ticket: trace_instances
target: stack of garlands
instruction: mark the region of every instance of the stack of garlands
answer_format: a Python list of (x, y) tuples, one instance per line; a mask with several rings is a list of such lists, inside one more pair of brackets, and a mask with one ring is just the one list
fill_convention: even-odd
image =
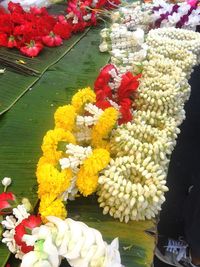
[(141, 4), (141, 2), (139, 1), (120, 8), (114, 14), (113, 12), (112, 18), (114, 23), (119, 23), (127, 27), (128, 30), (132, 31), (138, 28), (142, 29), (147, 33), (150, 29), (162, 27), (172, 27), (188, 29), (195, 30), (198, 25), (200, 25), (200, 6), (198, 0), (178, 1), (155, 0), (153, 1), (144, 1), (145, 3)]
[(31, 10), (25, 11), (19, 3), (8, 2), (8, 11), (2, 7), (0, 7), (0, 45), (9, 48), (18, 48), (22, 54), (31, 57), (35, 57), (41, 52), (44, 46), (53, 47), (59, 46), (63, 44), (63, 41), (71, 37), (72, 33), (83, 31), (87, 27), (97, 24), (97, 19), (103, 8), (107, 9), (115, 7), (119, 2), (118, 0), (114, 1), (84, 1), (72, 0), (67, 2), (66, 15), (50, 15), (45, 7), (39, 8), (35, 6), (30, 7)]
[(101, 71), (95, 83), (95, 92), (90, 88), (85, 88), (79, 91), (73, 97), (70, 105), (59, 107), (55, 113), (55, 128), (47, 132), (44, 137), (42, 147), (43, 155), (39, 161), (37, 171), (37, 176), (39, 187), (38, 194), (41, 201), (39, 211), (44, 221), (47, 215), (53, 215), (64, 219), (66, 216), (66, 211), (64, 203), (69, 199), (74, 199), (78, 191), (86, 197), (96, 191), (98, 184), (98, 179), (99, 173), (110, 163), (110, 135), (112, 130), (118, 125), (132, 120), (134, 94), (139, 84), (138, 80), (141, 76), (134, 76), (129, 72), (122, 75), (118, 74), (116, 67), (112, 65), (107, 65)]
[(119, 218), (122, 221), (151, 219), (156, 216), (161, 209), (161, 205), (165, 200), (164, 193), (168, 190), (166, 186), (166, 176), (171, 153), (176, 143), (177, 134), (179, 133), (178, 127), (182, 122), (185, 117), (184, 108), (185, 101), (189, 99), (190, 89), (188, 82), (193, 67), (199, 62), (200, 44), (200, 34), (191, 31), (172, 28), (162, 28), (164, 29), (153, 30), (148, 34), (146, 42), (148, 46), (147, 60), (143, 64), (143, 69), (142, 76), (138, 90), (138, 96), (136, 100), (136, 110), (134, 114), (134, 120), (123, 125), (112, 131), (111, 138), (111, 155), (112, 159), (106, 169), (101, 172), (99, 183), (98, 191), (100, 207), (103, 207), (103, 214), (108, 213), (115, 218)]

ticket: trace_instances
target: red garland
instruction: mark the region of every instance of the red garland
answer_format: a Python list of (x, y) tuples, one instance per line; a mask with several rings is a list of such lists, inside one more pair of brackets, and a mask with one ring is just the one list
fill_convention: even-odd
[[(100, 73), (97, 78), (94, 85), (94, 89), (96, 94), (96, 101), (97, 99), (96, 105), (103, 110), (107, 108), (112, 106), (113, 102), (119, 106), (119, 110), (121, 115), (120, 119), (118, 121), (119, 124), (126, 123), (133, 119), (132, 112), (134, 107), (134, 103), (133, 103), (139, 83), (139, 78), (141, 78), (141, 74), (134, 76), (131, 72), (127, 72), (120, 76), (117, 69), (113, 64), (109, 64), (101, 69)], [(116, 77), (120, 79), (120, 84), (113, 89), (111, 85), (116, 82), (115, 80)], [(114, 72), (115, 78), (113, 75)]]
[(67, 4), (66, 16), (61, 15), (57, 16), (49, 14), (46, 8), (31, 7), (29, 12), (24, 11), (20, 4), (9, 2), (8, 7), (9, 14), (8, 12), (0, 6), (0, 46), (11, 48), (16, 48), (20, 50), (20, 52), (29, 57), (35, 57), (41, 52), (44, 46), (54, 47), (62, 45), (63, 41), (71, 37), (72, 33), (83, 31), (86, 27), (97, 24), (97, 17), (99, 9), (106, 8), (112, 8), (119, 4), (119, 0), (99, 0), (97, 3), (92, 0), (69, 0)]

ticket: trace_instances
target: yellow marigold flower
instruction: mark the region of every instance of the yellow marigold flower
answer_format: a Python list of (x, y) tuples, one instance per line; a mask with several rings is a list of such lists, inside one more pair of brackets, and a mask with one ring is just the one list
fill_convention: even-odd
[(53, 165), (46, 163), (39, 167), (36, 173), (39, 185), (38, 194), (39, 198), (40, 198), (44, 195), (52, 192), (57, 196), (61, 195), (65, 190), (69, 187), (72, 176), (72, 171), (69, 169), (59, 172)]
[(97, 190), (98, 182), (98, 175), (88, 176), (88, 174), (83, 170), (85, 169), (81, 169), (78, 174), (76, 184), (81, 194), (83, 194), (83, 196), (87, 197), (87, 196), (92, 194), (93, 193)]
[(98, 121), (94, 126), (92, 130), (92, 144), (93, 146), (99, 148), (97, 147), (107, 148), (107, 146), (108, 142), (106, 141), (109, 137), (109, 135), (117, 122), (118, 116), (118, 112), (115, 108), (111, 107), (109, 109), (108, 107), (100, 117)]
[(37, 164), (37, 169), (41, 167), (43, 165), (49, 163), (49, 164), (53, 164), (55, 162), (53, 161), (52, 161), (43, 156), (41, 157), (40, 158)]
[(76, 184), (80, 192), (85, 196), (87, 196), (91, 194), (96, 191), (98, 183), (98, 173), (108, 165), (110, 160), (110, 155), (108, 151), (104, 149), (94, 149), (92, 155), (85, 160), (78, 173), (77, 178)]
[(93, 90), (89, 87), (82, 89), (77, 92), (73, 97), (71, 103), (74, 106), (75, 110), (78, 114), (82, 114), (84, 110), (84, 105), (88, 103), (92, 103), (96, 102), (96, 96)]
[(75, 108), (71, 105), (64, 105), (66, 106), (62, 106), (57, 109), (54, 115), (55, 123), (55, 127), (58, 128), (62, 128), (67, 131), (72, 131), (74, 127), (75, 123), (76, 115)]
[(46, 134), (43, 139), (43, 143), (41, 149), (42, 147), (43, 154), (49, 161), (54, 163), (55, 165), (61, 157), (63, 153), (62, 151), (58, 151), (57, 148), (58, 143), (62, 141), (65, 142), (75, 144), (76, 142), (75, 138), (72, 133), (61, 128), (57, 128), (53, 130), (49, 130)]
[(49, 194), (45, 195), (43, 195), (40, 202), (39, 213), (41, 216), (43, 223), (46, 223), (47, 221), (46, 217), (49, 216), (54, 216), (64, 219), (67, 217), (67, 212), (64, 204), (61, 199), (55, 199), (55, 195)]
[(94, 149), (92, 154), (91, 155), (91, 156), (84, 160), (82, 167), (83, 167), (88, 174), (88, 175), (92, 175), (96, 174), (106, 167), (109, 164), (110, 160), (110, 154), (107, 150), (103, 149), (99, 148), (101, 149)]

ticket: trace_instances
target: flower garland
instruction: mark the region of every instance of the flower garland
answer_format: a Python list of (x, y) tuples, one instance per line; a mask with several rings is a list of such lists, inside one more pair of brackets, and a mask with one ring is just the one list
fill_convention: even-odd
[[(15, 254), (15, 257), (22, 260), (20, 267), (35, 266), (47, 266), (56, 267), (60, 266), (61, 260), (66, 259), (70, 265), (75, 267), (90, 266), (102, 266), (109, 267), (111, 266), (122, 267), (121, 262), (118, 238), (114, 239), (110, 245), (103, 241), (101, 233), (95, 229), (89, 227), (85, 224), (68, 218), (64, 220), (51, 216), (47, 217), (49, 223), (43, 224), (39, 215), (32, 215), (29, 213), (30, 209), (30, 203), (24, 199), (22, 205), (18, 205), (14, 208), (13, 208), (17, 201), (15, 196), (10, 192), (5, 192), (0, 194), (0, 215), (5, 215), (4, 210), (8, 214), (13, 214), (11, 215), (7, 215), (1, 224), (7, 230), (3, 232), (3, 237), (2, 242), (6, 244), (10, 251)], [(11, 182), (10, 178), (5, 177), (1, 182), (5, 186), (4, 191), (6, 191)]]
[(146, 58), (147, 47), (144, 43), (144, 30), (138, 29), (135, 31), (130, 31), (125, 24), (114, 23), (110, 28), (106, 28), (101, 31), (102, 42), (99, 47), (101, 52), (109, 52), (111, 56), (111, 62), (116, 65), (119, 69), (120, 73), (124, 73), (128, 71), (135, 73), (140, 73), (141, 71), (139, 67), (141, 66), (141, 62)]
[[(67, 105), (60, 107), (56, 110), (54, 115), (55, 123), (55, 129), (47, 132), (43, 139), (42, 147), (43, 155), (39, 160), (36, 174), (38, 183), (38, 196), (40, 200), (39, 212), (43, 221), (46, 222), (46, 217), (50, 215), (56, 216), (64, 219), (67, 214), (63, 204), (69, 199), (73, 199), (77, 196), (78, 191), (85, 196), (92, 194), (97, 190), (99, 173), (109, 164), (110, 158), (110, 146), (109, 142), (112, 129), (118, 124), (132, 120), (132, 97), (138, 86), (140, 76), (134, 76), (130, 73), (119, 75), (117, 69), (114, 65), (106, 65), (101, 71), (95, 82), (95, 91), (88, 87), (80, 90), (72, 97), (71, 105)], [(131, 114), (128, 118), (124, 116), (127, 110)]]
[(160, 1), (154, 0), (153, 13), (153, 18), (155, 27), (164, 27), (174, 27), (181, 28), (192, 29), (196, 30), (196, 28), (200, 23), (200, 9), (197, 4), (198, 4), (198, 0), (192, 1), (186, 1), (182, 3), (175, 4), (167, 3), (164, 0)]
[[(112, 18), (113, 23), (120, 23), (121, 27), (125, 27), (129, 31), (134, 31), (138, 29), (138, 28), (142, 29), (147, 33), (150, 29), (154, 28), (165, 27), (171, 27), (182, 28), (192, 30), (196, 30), (196, 28), (200, 23), (200, 8), (198, 0), (187, 1), (174, 1), (156, 0), (151, 1), (145, 1), (141, 5), (141, 1), (129, 4), (126, 6), (120, 7), (117, 11), (113, 13)], [(182, 2), (178, 4), (177, 2)], [(112, 26), (115, 27), (115, 24)]]
[[(146, 59), (143, 63), (143, 69), (139, 87), (137, 91), (138, 95), (135, 102), (134, 120), (120, 126), (113, 130), (110, 139), (112, 160), (105, 170), (102, 171), (99, 180), (98, 194), (99, 196), (98, 200), (103, 210), (104, 215), (108, 213), (112, 216), (126, 222), (130, 220), (139, 220), (150, 219), (156, 216), (161, 209), (161, 205), (165, 200), (164, 193), (168, 190), (166, 186), (166, 177), (170, 156), (176, 143), (177, 134), (181, 131), (177, 128), (182, 122), (185, 117), (184, 104), (188, 99), (190, 94), (190, 88), (188, 81), (193, 67), (199, 63), (200, 34), (191, 31), (172, 28), (161, 28), (163, 29), (151, 30), (147, 36), (146, 41), (148, 48)], [(123, 20), (121, 25), (128, 31)], [(109, 47), (111, 55), (115, 48)], [(107, 39), (109, 35), (105, 35), (105, 41)], [(120, 14), (122, 18), (124, 14)], [(104, 30), (108, 33), (108, 29)], [(121, 24), (118, 27), (120, 30)], [(122, 68), (125, 66), (118, 66)]]

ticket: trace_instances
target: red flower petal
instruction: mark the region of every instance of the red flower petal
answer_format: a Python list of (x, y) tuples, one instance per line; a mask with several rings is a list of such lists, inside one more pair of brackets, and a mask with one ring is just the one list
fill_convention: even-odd
[(27, 246), (25, 242), (22, 240), (24, 235), (25, 234), (29, 234), (28, 231), (33, 229), (36, 227), (40, 226), (42, 222), (40, 216), (31, 215), (26, 219), (25, 219), (18, 225), (17, 225), (15, 229), (15, 233), (14, 237), (15, 241), (18, 246), (21, 246), (21, 249), (23, 253), (27, 253), (33, 250), (33, 247), (31, 246)]

